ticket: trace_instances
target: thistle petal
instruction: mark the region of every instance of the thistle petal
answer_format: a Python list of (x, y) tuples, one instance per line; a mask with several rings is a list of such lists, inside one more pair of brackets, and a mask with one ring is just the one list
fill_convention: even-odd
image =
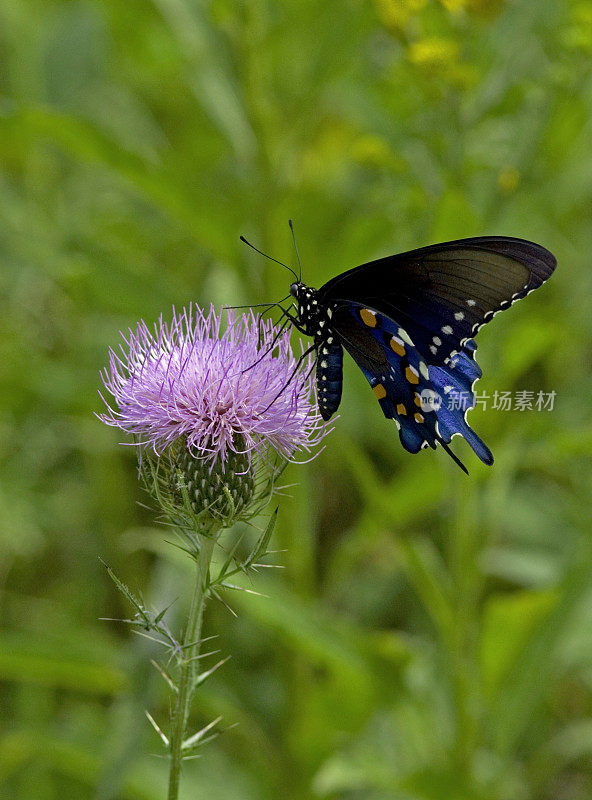
[(277, 343), (271, 347), (280, 329), (252, 312), (237, 317), (231, 309), (219, 313), (212, 305), (207, 313), (197, 306), (173, 314), (170, 324), (161, 318), (151, 331), (143, 321), (125, 335), (118, 353), (111, 349), (108, 369), (101, 375), (104, 385), (114, 399), (100, 417), (103, 422), (136, 436), (136, 443), (159, 454), (182, 438), (192, 456), (209, 462), (226, 461), (232, 453), (244, 457), (247, 470), (255, 453), (270, 448), (285, 459), (292, 459), (297, 451), (310, 451), (325, 435), (326, 429), (317, 410), (313, 383), (307, 375), (310, 369), (310, 358), (305, 358), (301, 363), (291, 348), (289, 331), (280, 334)]

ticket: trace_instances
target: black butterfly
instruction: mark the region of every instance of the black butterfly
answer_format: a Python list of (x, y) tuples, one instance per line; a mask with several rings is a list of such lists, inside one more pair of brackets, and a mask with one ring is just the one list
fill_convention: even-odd
[(348, 351), (368, 380), (385, 416), (395, 421), (403, 447), (412, 453), (440, 443), (466, 473), (466, 469), (448, 447), (453, 435), (461, 434), (485, 464), (493, 463), (492, 453), (466, 422), (466, 412), (476, 405), (472, 387), (482, 373), (474, 358), (476, 346), (473, 336), (495, 315), (543, 284), (555, 270), (556, 258), (542, 246), (525, 240), (498, 236), (487, 236), (446, 242), (375, 260), (336, 276), (316, 291), (298, 280), (290, 286), (290, 294), (296, 301), (296, 314), (286, 314), (300, 331), (313, 337), (317, 360), (317, 395), (321, 415), (327, 421), (337, 410), (341, 400), (343, 348)]

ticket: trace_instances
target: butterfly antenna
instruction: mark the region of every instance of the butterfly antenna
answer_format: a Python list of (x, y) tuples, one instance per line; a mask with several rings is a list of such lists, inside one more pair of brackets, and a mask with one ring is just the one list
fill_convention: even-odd
[(293, 223), (291, 219), (289, 219), (289, 226), (291, 230), (292, 236), (297, 257), (299, 268), (299, 276), (298, 280), (301, 281), (302, 269), (301, 262), (298, 249), (296, 242), (294, 228)]
[(465, 474), (469, 475), (468, 469), (465, 466), (445, 442), (441, 440), (438, 440), (443, 448), (458, 466), (462, 469)]
[(232, 309), (258, 308), (262, 307), (270, 309), (278, 305), (288, 299), (291, 295), (288, 295), (281, 300), (277, 302), (265, 303), (260, 303), (240, 305), (232, 306), (227, 305), (223, 308)]
[(260, 250), (248, 241), (245, 237), (241, 235), (240, 240), (262, 256), (282, 266), (292, 273), (298, 282), (299, 279), (295, 272), (290, 267)]

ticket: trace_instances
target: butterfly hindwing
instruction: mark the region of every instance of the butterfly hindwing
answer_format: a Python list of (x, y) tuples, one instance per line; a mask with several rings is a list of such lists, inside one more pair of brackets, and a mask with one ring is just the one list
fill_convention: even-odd
[(436, 395), (439, 399), (438, 418), (439, 430), (442, 440), (448, 444), (455, 435), (461, 435), (469, 444), (480, 459), (490, 466), (493, 462), (493, 455), (489, 449), (470, 427), (466, 420), (467, 412), (475, 407), (476, 401), (473, 389), (476, 382), (482, 375), (481, 369), (474, 359), (476, 344), (472, 338), (463, 345), (460, 352), (452, 357), (447, 365), (442, 367), (429, 365), (430, 379)]
[(411, 345), (406, 342), (407, 335), (392, 321), (365, 307), (352, 303), (335, 309), (333, 316), (333, 328), (345, 348), (355, 360), (368, 381), (386, 417), (396, 421), (402, 443), (412, 453), (418, 452), (424, 443), (435, 445), (435, 433), (432, 426), (423, 417), (418, 399), (427, 375), (427, 368)]
[(414, 453), (427, 446), (434, 448), (437, 442), (445, 445), (457, 434), (464, 436), (480, 458), (488, 464), (492, 461), (491, 453), (466, 423), (466, 412), (475, 405), (472, 384), (482, 373), (472, 357), (473, 348), (459, 353), (449, 365), (432, 374), (432, 369), (418, 352), (407, 332), (396, 321), (360, 304), (343, 302), (335, 305), (332, 315), (332, 328), (368, 380), (385, 416), (394, 420), (398, 428), (401, 442), (408, 451)]

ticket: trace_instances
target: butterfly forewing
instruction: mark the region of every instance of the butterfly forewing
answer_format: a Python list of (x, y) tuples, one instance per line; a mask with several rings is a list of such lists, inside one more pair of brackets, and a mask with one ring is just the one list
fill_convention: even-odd
[(359, 302), (395, 320), (407, 330), (419, 352), (433, 364), (442, 365), (498, 311), (503, 310), (541, 284), (551, 275), (556, 263), (552, 254), (538, 245), (524, 240), (501, 237), (481, 237), (439, 244), (376, 260), (338, 276), (323, 286), (319, 292), (320, 299), (326, 304), (347, 301)]

